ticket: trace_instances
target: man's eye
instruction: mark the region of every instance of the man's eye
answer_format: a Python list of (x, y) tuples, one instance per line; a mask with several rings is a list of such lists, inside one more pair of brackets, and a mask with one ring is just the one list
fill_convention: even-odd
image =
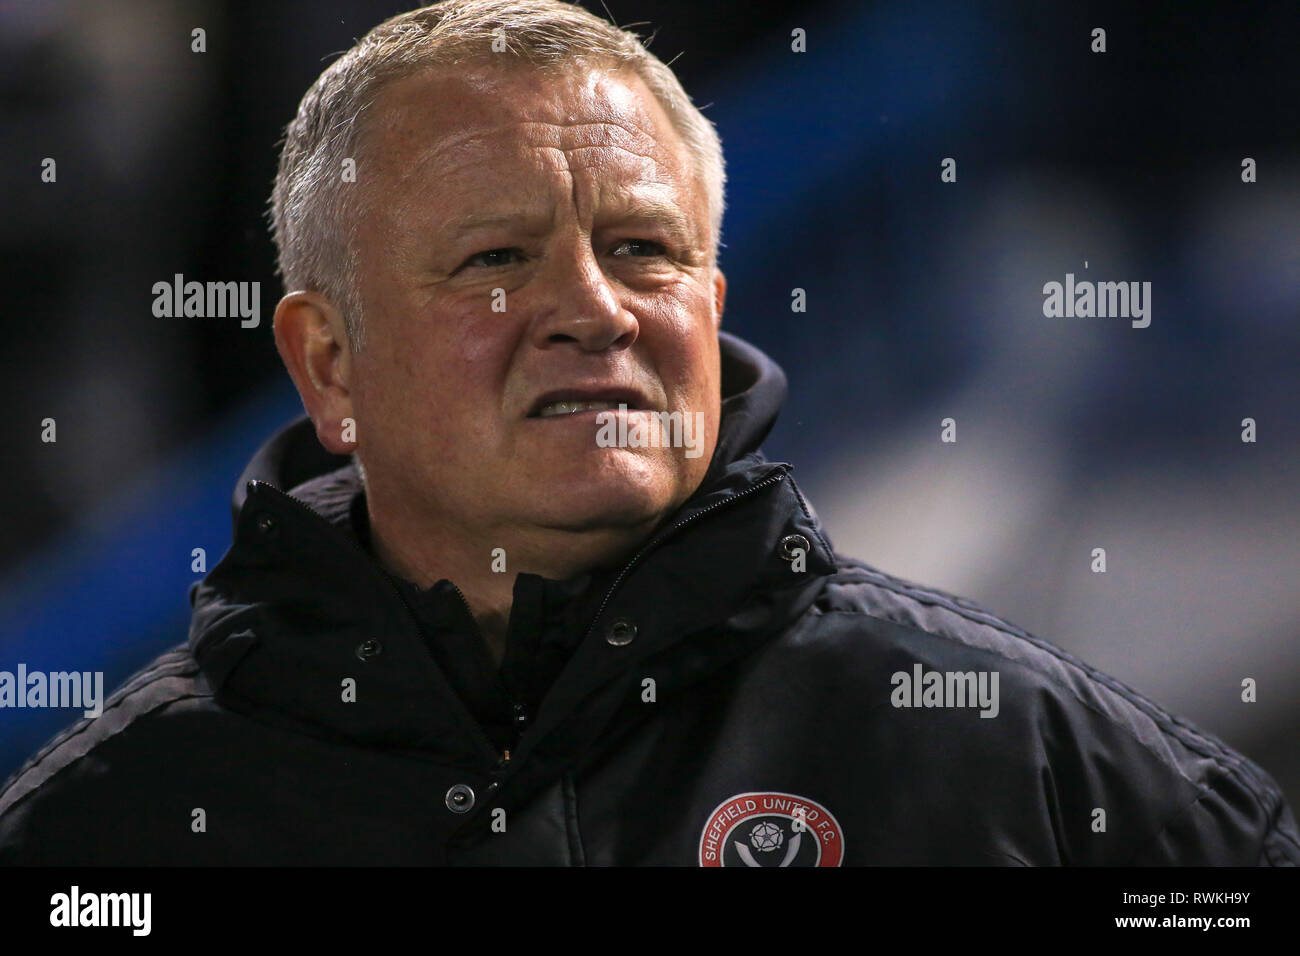
[(481, 252), (469, 258), (464, 265), (468, 266), (475, 264), (477, 260), (484, 260), (483, 265), (489, 268), (507, 264), (501, 257), (517, 254), (520, 250), (514, 248), (499, 248)]
[[(623, 256), (630, 255), (635, 258), (660, 256), (666, 253), (666, 247), (660, 243), (651, 240), (637, 239), (627, 239), (620, 242), (613, 250), (613, 254)], [(520, 255), (521, 250), (515, 247), (503, 247), (478, 253), (466, 260), (463, 267), (474, 267), (493, 268), (509, 264), (509, 257)], [(621, 251), (630, 248), (630, 253)]]
[(628, 246), (635, 246), (644, 248), (649, 250), (639, 254), (643, 256), (656, 256), (666, 254), (666, 247), (659, 243), (651, 240), (637, 239), (628, 239), (622, 241), (619, 245), (615, 247), (614, 253), (618, 255), (618, 250), (622, 249)]

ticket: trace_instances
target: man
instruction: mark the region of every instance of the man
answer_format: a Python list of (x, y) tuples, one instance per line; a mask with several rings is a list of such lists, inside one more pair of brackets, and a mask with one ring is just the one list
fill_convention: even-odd
[(758, 452), (784, 398), (784, 375), (765, 355), (719, 329), (727, 285), (715, 259), (723, 209), (723, 167), (716, 135), (662, 64), (629, 35), (576, 8), (550, 0), (466, 0), (406, 13), (378, 27), (317, 80), (288, 131), (274, 196), (274, 222), (287, 291), (275, 314), (275, 340), (308, 412), (259, 450), (236, 487), (234, 545), (192, 594), (191, 639), (128, 682), (103, 710), (51, 742), (0, 794), (0, 859), (23, 863), (362, 863), (773, 866), (880, 864), (1297, 864), (1300, 838), (1275, 782), (1247, 759), (1107, 677), (967, 602), (836, 555), (786, 466)]

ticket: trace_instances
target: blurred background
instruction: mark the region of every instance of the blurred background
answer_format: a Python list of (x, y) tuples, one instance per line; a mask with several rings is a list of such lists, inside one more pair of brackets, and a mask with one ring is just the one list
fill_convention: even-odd
[[(839, 550), (900, 576), (962, 594), (1123, 680), (1262, 763), (1300, 811), (1300, 494), (1300, 322), (1300, 8), (1295, 4), (1074, 4), (809, 2), (758, 7), (749, 0), (606, 0), (615, 21), (645, 35), (722, 133), (730, 177), (721, 262), (730, 282), (724, 326), (764, 349), (787, 369), (792, 396), (766, 452), (790, 462)], [(270, 320), (279, 291), (264, 213), (277, 162), (276, 140), (311, 81), (356, 38), (410, 3), (335, 0), (227, 1), (0, 2), (0, 248), (8, 293), (0, 367), (13, 441), (0, 471), (0, 670), (104, 670), (107, 690), (187, 635), (192, 548), (214, 565), (230, 544), (230, 495), (243, 465), (270, 432), (302, 411), (273, 346)], [(244, 330), (237, 319), (155, 319), (152, 286), (178, 272), (188, 279), (262, 282), (262, 325)], [(1136, 330), (1123, 318), (1044, 318), (1042, 285), (1065, 277), (1153, 283), (1151, 326)], [(0, 777), (6, 776), (79, 711), (0, 709)], [(42, 158), (57, 159), (57, 184), (40, 182)], [(941, 419), (956, 419), (957, 443), (939, 442)], [(1107, 30), (1107, 53), (1090, 52), (1092, 28)], [(957, 160), (957, 183), (940, 182), (943, 158)], [(790, 52), (792, 29), (807, 31), (807, 53)], [(193, 28), (207, 31), (207, 53), (190, 52)], [(1258, 182), (1242, 183), (1242, 158), (1257, 161)], [(57, 420), (57, 443), (39, 440), (44, 418)], [(807, 313), (791, 313), (794, 287), (806, 289)], [(1090, 571), (1095, 547), (1106, 548), (1107, 573)], [(1258, 442), (1240, 440), (1245, 417), (1257, 420)], [(1245, 677), (1258, 682), (1258, 701), (1241, 702)]]

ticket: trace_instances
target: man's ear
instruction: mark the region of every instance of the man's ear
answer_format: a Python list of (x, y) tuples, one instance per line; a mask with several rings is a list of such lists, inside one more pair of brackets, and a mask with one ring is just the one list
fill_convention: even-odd
[(357, 449), (355, 421), (351, 390), (353, 363), (342, 316), (330, 300), (314, 292), (297, 291), (283, 297), (276, 308), (273, 324), (275, 342), (280, 355), (301, 397), (309, 417), (313, 420), (320, 444), (333, 454), (350, 454)]
[(726, 290), (727, 285), (725, 276), (721, 269), (715, 267), (713, 283), (714, 291), (715, 328), (720, 327), (725, 304)]

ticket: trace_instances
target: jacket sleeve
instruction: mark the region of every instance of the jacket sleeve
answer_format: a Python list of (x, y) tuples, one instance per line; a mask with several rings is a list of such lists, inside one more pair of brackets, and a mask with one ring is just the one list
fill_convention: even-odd
[(1196, 800), (1175, 813), (1158, 833), (1135, 854), (1131, 865), (1180, 866), (1300, 866), (1300, 836), (1294, 816), (1273, 779), (1260, 768), (1243, 759), (1238, 766), (1224, 768), (1210, 779)]

